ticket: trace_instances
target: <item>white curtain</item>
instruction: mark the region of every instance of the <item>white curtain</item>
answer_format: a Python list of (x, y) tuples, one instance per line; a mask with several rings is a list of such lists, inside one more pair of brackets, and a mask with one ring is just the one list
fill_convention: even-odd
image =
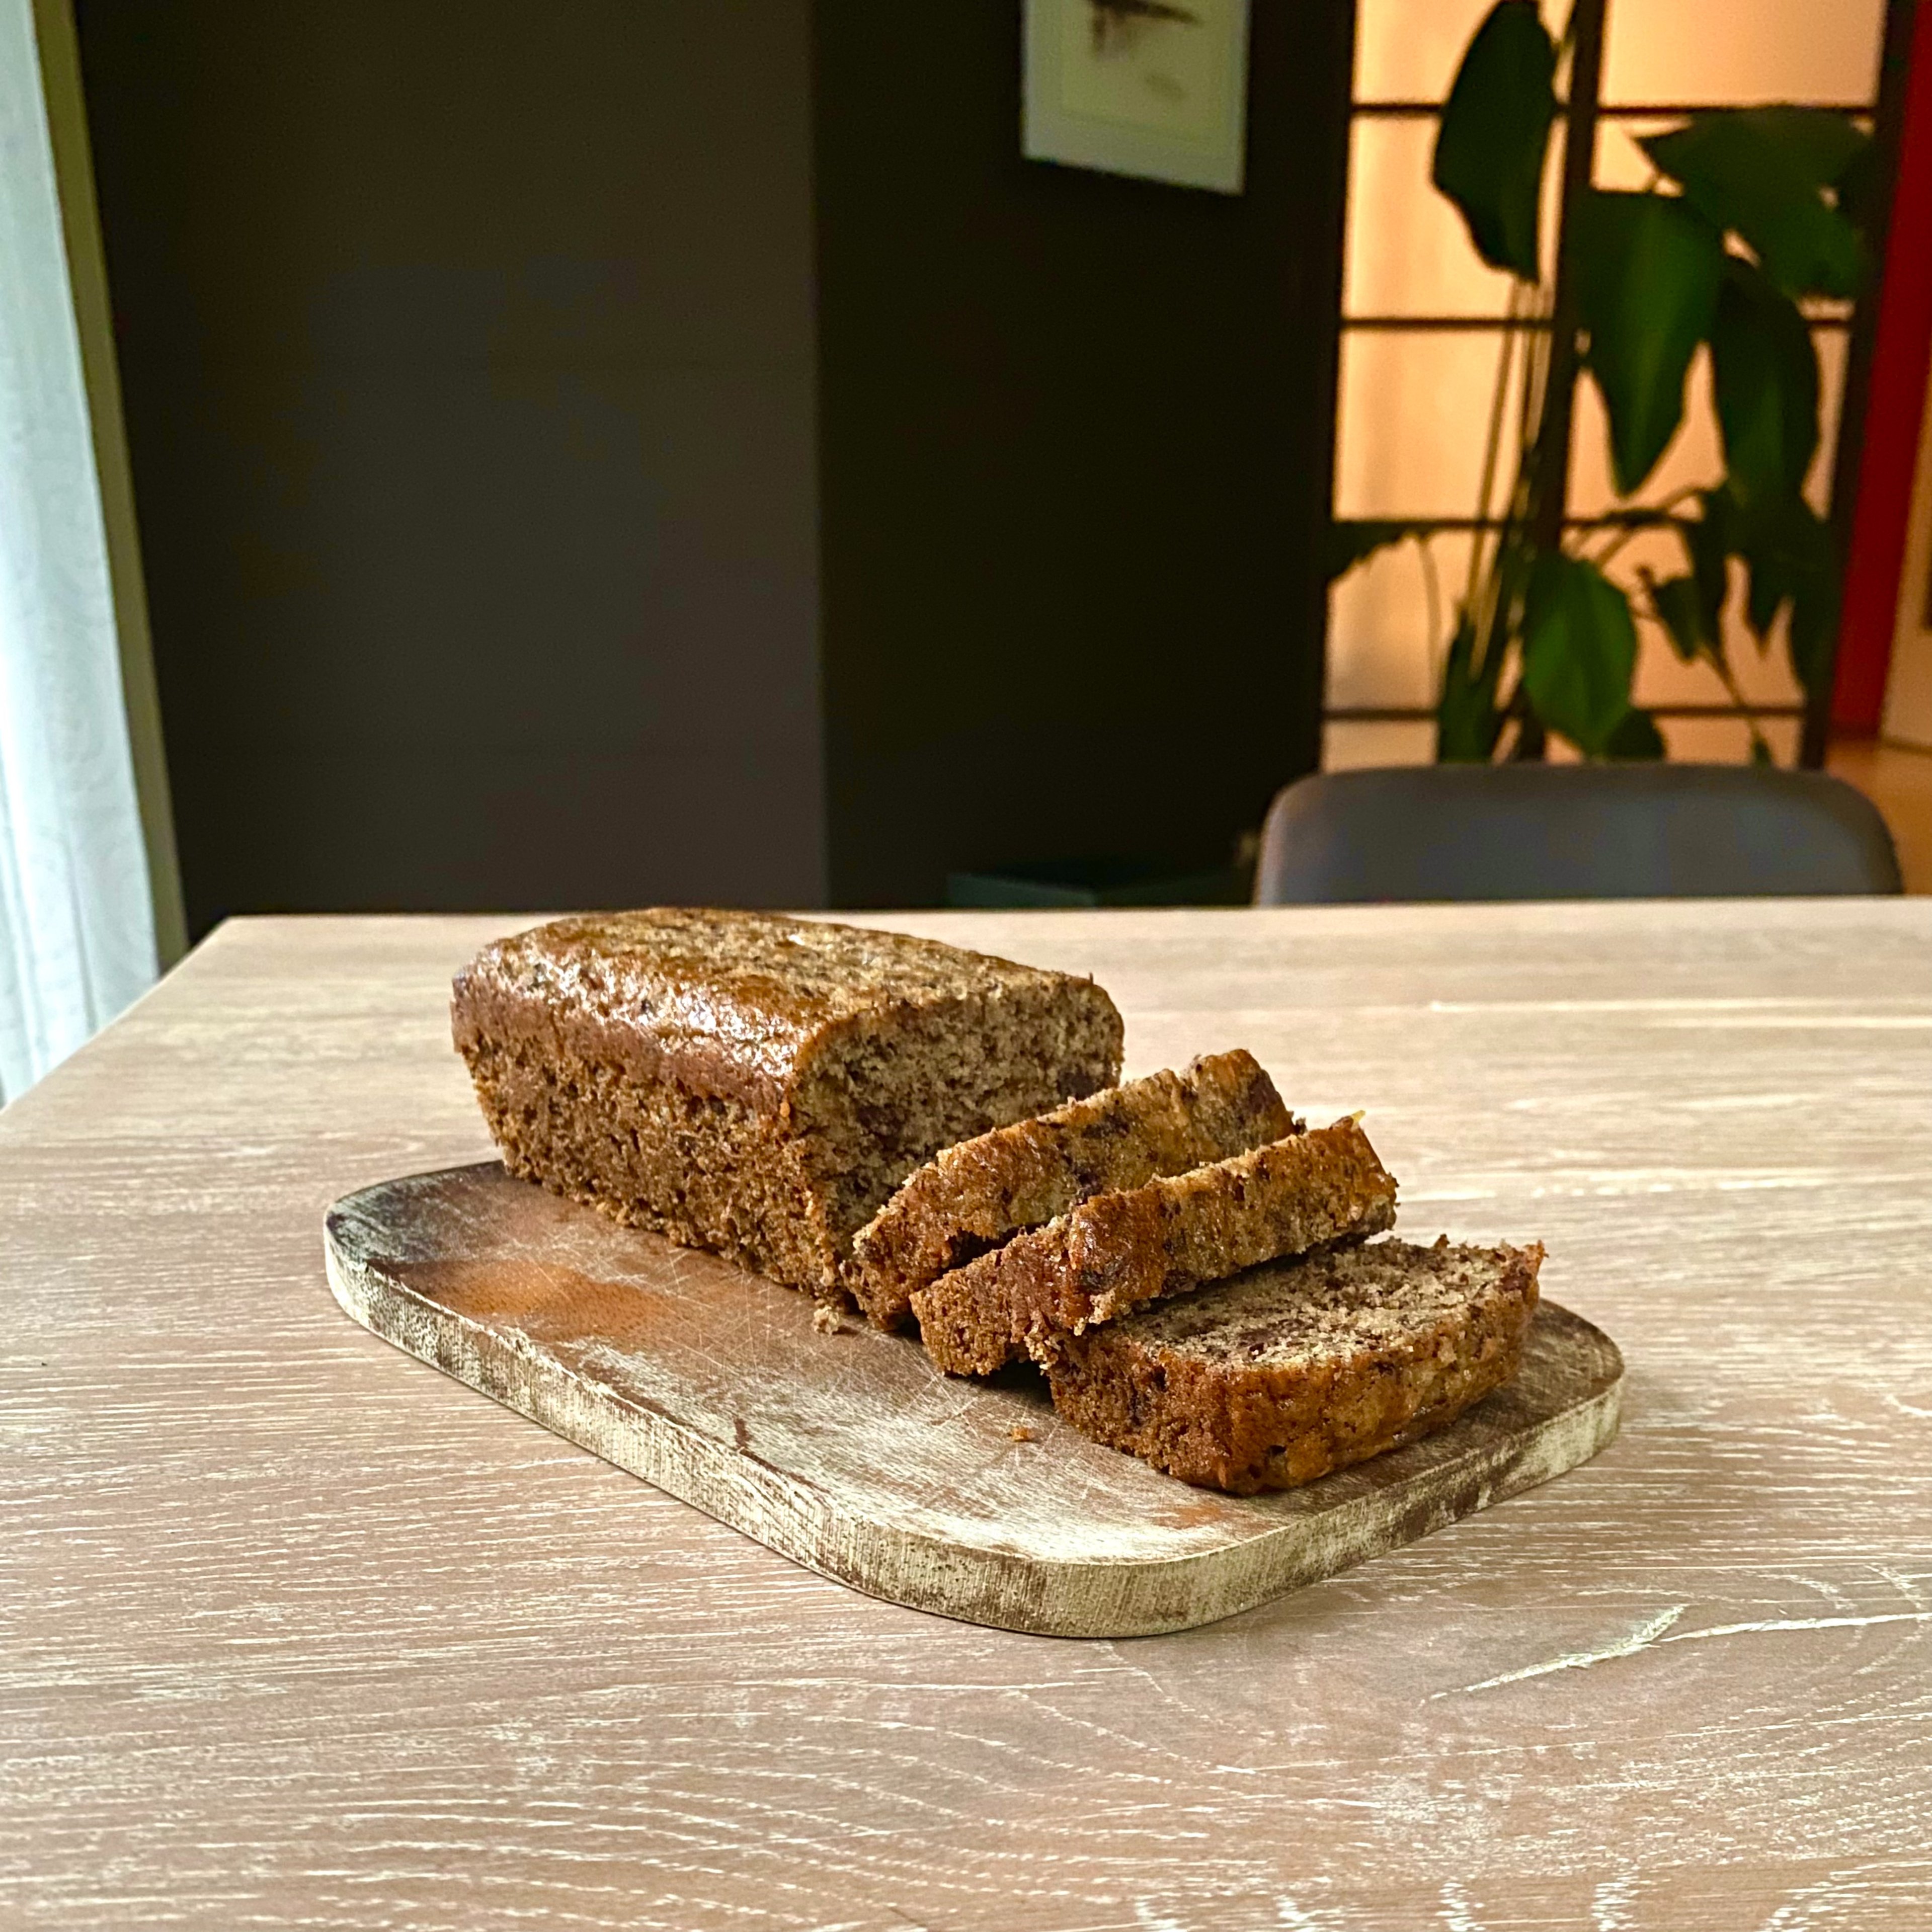
[(104, 525), (30, 0), (0, 0), (0, 1098), (10, 1099), (81, 1043), (152, 982), (157, 969), (153, 919), (121, 682)]

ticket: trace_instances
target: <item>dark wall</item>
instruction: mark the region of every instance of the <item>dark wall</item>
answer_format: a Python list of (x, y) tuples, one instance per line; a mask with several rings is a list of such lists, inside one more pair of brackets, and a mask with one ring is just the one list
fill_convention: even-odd
[(930, 902), (948, 869), (1094, 856), (1214, 863), (1262, 815), (1273, 789), (1316, 761), (1324, 598), (1316, 551), (1328, 504), (1352, 8), (1346, 0), (1254, 0), (1246, 193), (1235, 198), (1026, 162), (1018, 152), (1018, 0), (820, 0), (815, 28), (822, 554), (831, 885), (838, 904)]
[(1349, 0), (1254, 0), (1248, 190), (1233, 198), (1023, 161), (1018, 134), (1019, 0), (559, 0), (539, 10), (497, 0), (80, 0), (80, 23), (183, 866), (193, 927), (248, 909), (823, 902), (848, 904), (932, 902), (949, 870), (1092, 856), (1211, 865), (1316, 752), (1323, 601), (1315, 553), (1328, 492), (1350, 30)]
[(79, 19), (190, 920), (197, 932), (232, 909), (530, 907), (683, 899), (813, 903), (824, 893), (817, 659), (808, 0), (80, 0)]

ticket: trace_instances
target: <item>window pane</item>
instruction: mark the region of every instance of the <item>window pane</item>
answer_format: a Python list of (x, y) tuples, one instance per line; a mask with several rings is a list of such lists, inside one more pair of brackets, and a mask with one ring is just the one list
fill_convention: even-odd
[(1446, 96), (1465, 48), (1492, 3), (1492, 0), (1360, 0), (1357, 29), (1356, 98), (1360, 100), (1420, 99), (1439, 101)]
[(1681, 118), (1664, 118), (1600, 122), (1598, 126), (1592, 179), (1598, 186), (1610, 189), (1642, 190), (1655, 178), (1656, 170), (1637, 143), (1639, 140), (1682, 124)]
[[(1616, 0), (1609, 10), (1603, 98), (1616, 104), (1708, 102), (1714, 104), (1788, 99), (1852, 104), (1868, 100), (1875, 90), (1885, 0), (1726, 0), (1724, 4), (1690, 5), (1684, 0)], [(1443, 99), (1467, 44), (1489, 9), (1490, 0), (1360, 0), (1356, 66), (1358, 99)], [(1561, 8), (1546, 6), (1545, 19), (1555, 20)]]
[[(1746, 764), (1751, 759), (1749, 728), (1742, 718), (1661, 718), (1658, 723), (1669, 756), (1672, 760), (1687, 763)], [(1774, 718), (1760, 721), (1760, 729), (1778, 765), (1786, 767), (1796, 766), (1802, 724), (1797, 719)]]
[[(1727, 659), (1745, 700), (1760, 705), (1802, 703), (1803, 694), (1791, 671), (1781, 620), (1767, 649), (1761, 651), (1743, 619), (1744, 588), (1742, 571), (1733, 566), (1731, 593), (1723, 616)], [(1716, 671), (1706, 663), (1684, 664), (1654, 622), (1640, 618), (1640, 664), (1634, 686), (1638, 703), (1646, 705), (1678, 704), (1726, 704), (1732, 701)], [(1681, 542), (1672, 532), (1646, 532), (1621, 545), (1607, 568), (1614, 581), (1637, 595), (1633, 607), (1640, 612), (1645, 608), (1640, 587), (1645, 572), (1661, 582), (1686, 574), (1688, 564)], [(1590, 550), (1600, 555), (1606, 538), (1600, 534), (1580, 538)]]
[(1432, 624), (1429, 574), (1422, 548), (1413, 540), (1382, 551), (1336, 583), (1332, 590), (1328, 647), (1327, 702), (1332, 706), (1430, 706), (1434, 703), (1442, 651), (1457, 603), (1464, 593), (1473, 539), (1464, 532), (1443, 532), (1429, 538), (1426, 552), (1436, 580)]
[[(1484, 265), (1455, 207), (1431, 184), (1430, 176), (1436, 123), (1432, 120), (1357, 118), (1352, 127), (1343, 313), (1353, 315), (1417, 314), (1501, 315), (1505, 309), (1511, 278)], [(1558, 170), (1553, 165), (1546, 174), (1545, 248), (1553, 236)]]
[[(1346, 331), (1342, 338), (1335, 513), (1342, 517), (1467, 515), (1474, 514), (1486, 427), (1504, 338), (1496, 330), (1453, 330), (1412, 333), (1394, 331)], [(1520, 350), (1514, 358), (1508, 420), (1513, 424), (1523, 358)]]
[(1875, 92), (1885, 0), (1725, 0), (1725, 4), (1686, 4), (1684, 0), (1616, 0), (1609, 9), (1603, 94), (1610, 103), (1750, 103), (1783, 100), (1854, 104), (1868, 101)]
[[(1706, 664), (1685, 664), (1654, 628), (1646, 626), (1641, 640), (1639, 668), (1633, 687), (1636, 702), (1643, 706), (1688, 704), (1730, 704), (1734, 701), (1714, 670)], [(1781, 622), (1766, 650), (1761, 652), (1744, 625), (1739, 608), (1727, 610), (1725, 627), (1728, 656), (1733, 674), (1747, 705), (1774, 706), (1803, 704), (1804, 694), (1791, 670)]]
[(1433, 722), (1370, 722), (1331, 720), (1324, 728), (1322, 766), (1328, 771), (1377, 766), (1427, 764), (1434, 761), (1434, 731)]

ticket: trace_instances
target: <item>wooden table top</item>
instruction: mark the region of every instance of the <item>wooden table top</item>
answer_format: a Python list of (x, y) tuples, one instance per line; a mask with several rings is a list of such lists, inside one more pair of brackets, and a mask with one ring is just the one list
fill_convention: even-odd
[(1246, 1044), (1311, 1118), (1358, 1108), (1402, 1186), (1403, 1232), (1546, 1239), (1547, 1291), (1616, 1336), (1630, 1365), (1623, 1436), (1585, 1469), (1276, 1605), (1173, 1637), (1076, 1642), (949, 1624), (825, 1582), (412, 1361), (351, 1324), (324, 1286), (320, 1216), (346, 1190), (488, 1153), (444, 1016), (448, 974), (506, 919), (282, 920), (230, 924), (130, 1014), (0, 1118), (0, 1924), (26, 1926), (1011, 1928), (1794, 1932), (1932, 1924), (1932, 902), (1814, 902), (904, 916), (876, 920), (1100, 976), (1126, 1012), (1130, 1072)]

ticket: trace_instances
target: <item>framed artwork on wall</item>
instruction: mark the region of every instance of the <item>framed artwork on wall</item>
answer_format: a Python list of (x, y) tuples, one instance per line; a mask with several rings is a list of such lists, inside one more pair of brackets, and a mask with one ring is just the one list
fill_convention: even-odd
[(1022, 152), (1029, 158), (1234, 194), (1244, 188), (1249, 0), (1025, 0)]

